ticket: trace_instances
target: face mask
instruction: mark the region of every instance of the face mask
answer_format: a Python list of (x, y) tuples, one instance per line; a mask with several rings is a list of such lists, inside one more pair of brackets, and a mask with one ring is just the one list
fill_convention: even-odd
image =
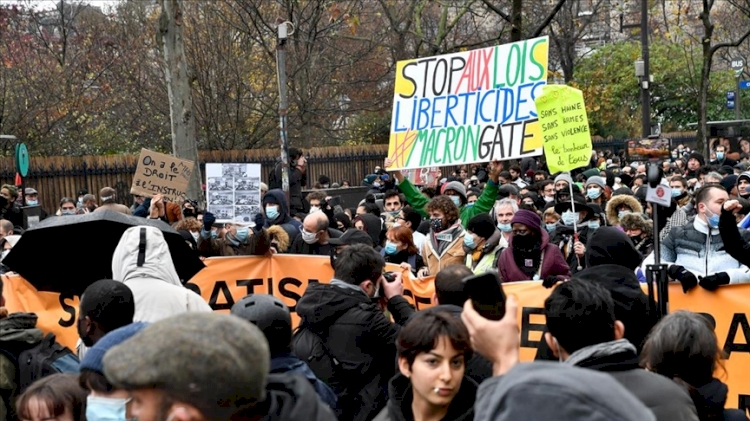
[(378, 182), (374, 182), (373, 185), (373, 187), (378, 188), (380, 188), (381, 184)]
[[(712, 228), (718, 228), (720, 219), (720, 216), (717, 214), (715, 214), (707, 208), (706, 207), (707, 224)], [(709, 213), (711, 214), (709, 217)]]
[(453, 203), (458, 207), (460, 207), (461, 203), (460, 201), (460, 197), (458, 196), (452, 195), (450, 197)]
[(88, 396), (86, 400), (86, 418), (90, 421), (126, 421), (126, 405), (131, 400), (126, 398), (120, 399)]
[(92, 212), (96, 209), (96, 205), (89, 205), (91, 206), (87, 206), (87, 209), (91, 212)]
[(464, 236), (464, 245), (471, 250), (474, 250), (476, 246), (473, 235), (466, 233)]
[(218, 232), (216, 231), (211, 231), (211, 238), (215, 239), (218, 238)]
[(80, 197), (79, 196), (77, 201), (79, 205), (82, 205), (83, 203), (83, 196)]
[(385, 246), (384, 250), (387, 255), (393, 255), (397, 253), (397, 246), (393, 243), (389, 241), (388, 241)]
[(570, 211), (567, 211), (563, 212), (562, 217), (561, 215), (564, 224), (567, 225), (573, 225), (579, 218), (578, 212), (575, 213), (569, 210)]
[(36, 200), (28, 200), (27, 203), (28, 206), (34, 206), (38, 205), (38, 201)]
[(630, 211), (618, 211), (618, 219), (620, 219), (624, 217), (624, 216), (633, 212)]
[(593, 200), (598, 198), (601, 194), (601, 190), (600, 190), (596, 188), (591, 188), (587, 190), (587, 197)]
[(544, 201), (547, 203), (554, 201), (554, 196), (544, 196)]
[(598, 221), (589, 221), (588, 226), (590, 230), (595, 230), (599, 228), (600, 228), (600, 222)]
[(191, 232), (191, 236), (193, 237), (197, 244), (199, 237), (200, 233), (196, 231), (197, 232)]
[(673, 188), (672, 187), (671, 192), (672, 197), (679, 197), (681, 194), (682, 196), (682, 190), (679, 188)]
[(394, 229), (395, 228), (402, 226), (400, 222), (395, 222), (393, 225)]
[(316, 206), (311, 206), (310, 208), (310, 212), (308, 213), (311, 213), (316, 212), (320, 210), (320, 207)]
[(196, 214), (194, 210), (193, 209), (185, 208), (182, 212), (184, 217), (187, 218), (192, 217), (196, 217)]
[(511, 224), (507, 223), (509, 224), (498, 223), (497, 227), (503, 232), (506, 233), (511, 231), (512, 229)]
[(77, 214), (75, 210), (65, 209), (66, 210), (62, 210), (61, 213), (62, 216), (69, 216)]
[(545, 227), (548, 233), (551, 233), (556, 228), (556, 224), (554, 223), (550, 224), (545, 224)]
[(246, 227), (238, 227), (236, 233), (236, 238), (239, 242), (244, 243), (245, 243), (249, 235), (249, 229)]
[(277, 207), (275, 206), (266, 206), (265, 209), (266, 216), (267, 216), (269, 220), (274, 220), (279, 216), (279, 212)]
[(474, 202), (469, 202), (464, 206), (468, 207), (472, 207), (474, 206)]
[(717, 152), (716, 155), (717, 160), (721, 160), (724, 159), (724, 153), (722, 152)]
[(315, 233), (310, 233), (302, 229), (301, 233), (303, 241), (308, 244), (314, 244), (317, 240), (317, 234)]
[(442, 218), (433, 218), (431, 219), (430, 220), (430, 224), (434, 232), (439, 232), (443, 230)]

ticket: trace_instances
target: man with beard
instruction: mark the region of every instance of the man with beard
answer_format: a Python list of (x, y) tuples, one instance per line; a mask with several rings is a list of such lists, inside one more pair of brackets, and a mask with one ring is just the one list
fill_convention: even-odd
[(135, 303), (132, 291), (124, 283), (108, 279), (103, 279), (89, 285), (81, 296), (79, 308), (79, 315), (77, 323), (77, 328), (80, 339), (77, 348), (79, 359), (83, 359), (86, 349), (91, 347), (104, 336), (111, 331), (132, 323), (135, 311)]

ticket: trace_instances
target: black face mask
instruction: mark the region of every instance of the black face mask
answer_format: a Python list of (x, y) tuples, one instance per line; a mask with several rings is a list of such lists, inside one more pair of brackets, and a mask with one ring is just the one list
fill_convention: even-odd
[(196, 217), (196, 214), (194, 209), (186, 208), (182, 211), (184, 218)]
[(434, 219), (430, 219), (430, 224), (432, 228), (435, 233), (441, 232), (444, 228), (443, 226), (443, 222), (441, 218), (432, 218)]
[(540, 239), (537, 235), (530, 234), (522, 236), (513, 235), (513, 246), (519, 249), (524, 250), (531, 250), (538, 247), (540, 243)]

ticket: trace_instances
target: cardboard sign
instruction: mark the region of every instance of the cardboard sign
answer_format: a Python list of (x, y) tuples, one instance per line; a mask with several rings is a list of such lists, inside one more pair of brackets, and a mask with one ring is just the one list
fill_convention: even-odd
[(188, 185), (193, 172), (194, 162), (178, 158), (168, 155), (148, 150), (144, 148), (141, 152), (131, 188), (131, 194), (152, 197), (157, 194), (161, 194), (171, 201), (177, 201), (185, 198)]
[(391, 169), (408, 169), (487, 162), (491, 160), (505, 160), (540, 155), (542, 151), (542, 139), (534, 101), (546, 84), (549, 42), (548, 36), (518, 42), (464, 52), (400, 61), (396, 65), (394, 97), (388, 156), (393, 162)]
[(587, 116), (583, 96), (580, 90), (564, 85), (549, 85), (544, 87), (541, 94), (535, 100), (544, 141), (543, 145), (547, 163), (550, 173), (565, 172), (588, 165), (592, 154), (592, 145)]
[[(292, 312), (292, 322), (295, 327), (300, 321), (295, 308), (310, 282), (329, 282), (333, 275), (329, 257), (293, 255), (274, 255), (270, 257), (255, 256), (210, 258), (205, 260), (206, 267), (187, 283), (186, 287), (201, 295), (215, 311), (228, 312), (234, 303), (250, 293), (273, 294), (287, 304)], [(728, 408), (750, 406), (750, 386), (745, 375), (750, 369), (750, 323), (747, 318), (750, 311), (750, 284), (723, 286), (713, 293), (697, 287), (685, 295), (679, 282), (669, 285), (670, 311), (687, 310), (702, 313), (715, 322), (715, 330), (720, 346), (728, 357), (724, 362), (725, 372), (720, 368), (716, 376), (729, 385)], [(47, 332), (54, 332), (62, 344), (74, 350), (77, 339), (78, 297), (38, 291), (21, 277), (3, 275), (5, 304), (10, 312), (27, 311), (34, 312), (39, 316), (38, 327)], [(505, 295), (515, 294), (519, 304), (520, 352), (522, 361), (533, 361), (545, 326), (544, 301), (551, 293), (537, 281), (503, 283)], [(434, 277), (412, 280), (406, 271), (403, 275), (404, 285), (404, 296), (417, 310), (433, 307)], [(387, 270), (400, 270), (396, 265), (387, 265)]]

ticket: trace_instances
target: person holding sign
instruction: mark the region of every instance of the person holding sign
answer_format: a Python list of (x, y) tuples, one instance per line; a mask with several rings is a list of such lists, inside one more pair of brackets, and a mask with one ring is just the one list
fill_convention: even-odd
[(238, 224), (229, 224), (224, 239), (214, 237), (215, 233), (211, 229), (216, 220), (213, 213), (205, 212), (203, 222), (203, 228), (198, 239), (198, 249), (203, 255), (220, 256), (236, 256), (265, 255), (269, 252), (270, 244), (269, 238), (267, 232), (263, 228), (263, 217), (261, 213), (256, 214), (255, 219), (255, 224), (252, 229), (246, 226)]
[[(460, 182), (450, 183), (443, 188), (442, 194), (451, 198), (455, 206), (459, 208), (460, 220), (464, 228), (470, 219), (479, 214), (489, 212), (492, 208), (496, 200), (499, 183), (499, 175), (502, 170), (503, 166), (502, 162), (498, 161), (491, 162), (489, 179), (479, 199), (475, 202), (473, 206), (467, 206), (467, 201), (465, 188)], [(425, 218), (429, 218), (426, 208), (428, 200), (408, 179), (406, 179), (401, 171), (393, 171), (392, 173), (398, 184), (399, 190), (405, 195), (407, 202)], [(387, 169), (392, 166), (392, 160), (387, 158), (384, 165)]]

